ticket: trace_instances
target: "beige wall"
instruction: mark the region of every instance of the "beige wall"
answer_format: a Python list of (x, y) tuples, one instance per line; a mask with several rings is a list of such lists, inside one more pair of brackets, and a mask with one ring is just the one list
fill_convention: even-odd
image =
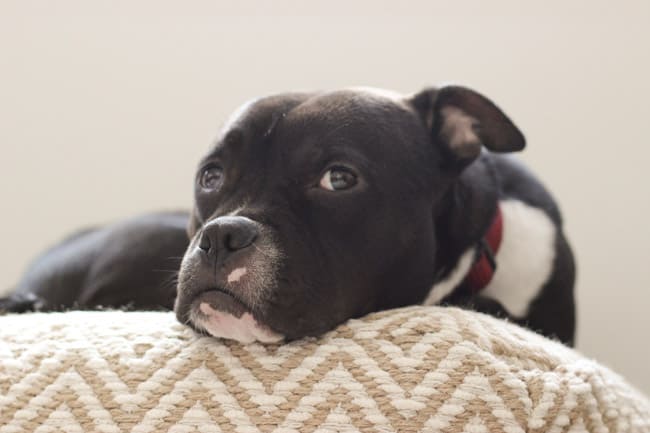
[(118, 2), (78, 1), (37, 2), (3, 0), (0, 4), (0, 193), (2, 208), (0, 230), (0, 288), (15, 282), (28, 259), (72, 229), (153, 209), (189, 207), (194, 165), (227, 114), (247, 98), (280, 90), (326, 88), (363, 84), (410, 92), (426, 84), (450, 80), (471, 85), (495, 99), (525, 131), (530, 145), (523, 156), (553, 190), (564, 209), (567, 232), (575, 248), (579, 265), (579, 349), (613, 367), (650, 394), (650, 261), (649, 196), (650, 134), (650, 1), (595, 2), (496, 2), (354, 2), (243, 2), (227, 7), (217, 2)]

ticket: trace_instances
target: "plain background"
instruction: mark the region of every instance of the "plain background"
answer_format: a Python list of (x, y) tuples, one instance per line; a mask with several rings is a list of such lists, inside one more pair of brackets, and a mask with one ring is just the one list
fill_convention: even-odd
[(0, 1), (0, 194), (2, 206), (0, 230), (0, 287), (10, 287), (33, 255), (80, 226), (106, 222), (149, 210), (189, 208), (195, 165), (230, 112), (247, 99), (277, 91), (367, 85), (412, 93), (425, 85), (451, 81), (473, 86), (496, 101), (526, 133), (529, 145), (522, 157), (553, 191), (563, 209), (568, 234), (578, 259), (579, 349), (620, 372), (640, 388), (650, 394), (650, 265), (649, 192), (650, 138), (650, 1), (465, 2), (303, 1), (234, 2), (162, 1)]

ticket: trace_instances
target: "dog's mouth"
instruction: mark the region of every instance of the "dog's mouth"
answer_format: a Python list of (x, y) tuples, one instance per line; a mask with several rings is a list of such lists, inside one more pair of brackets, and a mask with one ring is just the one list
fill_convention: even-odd
[(198, 308), (199, 312), (206, 314), (202, 311), (201, 306), (206, 304), (215, 310), (230, 314), (238, 319), (245, 313), (253, 313), (253, 308), (233, 292), (225, 288), (217, 287), (213, 287), (198, 294), (193, 302), (193, 307)]
[(195, 327), (215, 337), (231, 339), (244, 343), (251, 343), (255, 341), (266, 343), (280, 342), (284, 337), (259, 322), (254, 316), (254, 309), (235, 294), (225, 288), (211, 288), (199, 294), (192, 302), (190, 313), (190, 319)]

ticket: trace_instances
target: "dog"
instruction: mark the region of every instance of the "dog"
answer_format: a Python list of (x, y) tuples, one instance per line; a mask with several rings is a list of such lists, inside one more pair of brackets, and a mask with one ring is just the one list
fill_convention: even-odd
[[(563, 230), (559, 207), (540, 182), (509, 153), (524, 150), (526, 139), (510, 119), (490, 99), (466, 87), (450, 85), (405, 95), (363, 87), (327, 92), (284, 93), (250, 101), (236, 111), (222, 129), (209, 153), (201, 161), (195, 177), (194, 204), (187, 226), (189, 244), (185, 250), (178, 226), (173, 230), (185, 252), (180, 265), (174, 309), (179, 321), (203, 333), (244, 342), (277, 342), (322, 334), (348, 319), (376, 311), (416, 304), (455, 305), (502, 317), (572, 346), (575, 332), (574, 259)], [(97, 299), (112, 306), (141, 302), (136, 276), (142, 271), (120, 266), (124, 261), (117, 253), (110, 268), (116, 281), (114, 299), (107, 289)], [(137, 238), (118, 237), (124, 251), (144, 251)], [(104, 238), (91, 248), (99, 253), (84, 263), (93, 269), (104, 256)], [(156, 304), (168, 306), (172, 293), (153, 289)], [(89, 305), (87, 289), (76, 292)]]

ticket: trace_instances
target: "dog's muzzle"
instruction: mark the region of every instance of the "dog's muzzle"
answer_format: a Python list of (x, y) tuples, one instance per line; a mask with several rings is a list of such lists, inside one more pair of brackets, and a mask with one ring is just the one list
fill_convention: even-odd
[(240, 216), (226, 216), (216, 218), (206, 224), (191, 243), (182, 262), (175, 310), (179, 320), (191, 325), (196, 329), (217, 337), (233, 339), (245, 343), (256, 341), (268, 343), (281, 341), (284, 337), (257, 321), (256, 315), (264, 306), (266, 296), (275, 284), (275, 275), (280, 255), (267, 230), (260, 224), (248, 218)]

